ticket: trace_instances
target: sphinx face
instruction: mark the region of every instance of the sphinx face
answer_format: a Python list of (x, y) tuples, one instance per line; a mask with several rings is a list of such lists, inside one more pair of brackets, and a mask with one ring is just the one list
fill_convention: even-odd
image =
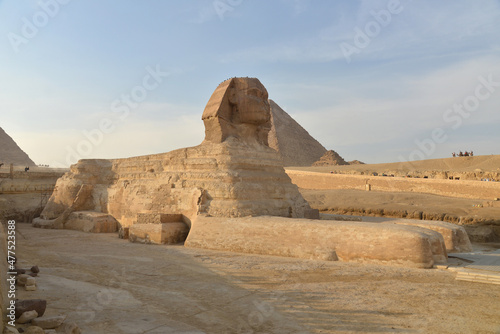
[(268, 94), (266, 89), (257, 79), (236, 79), (235, 85), (232, 92), (231, 91), (230, 102), (234, 105), (236, 105), (237, 111), (237, 116), (239, 123), (259, 125), (269, 122), (270, 118), (270, 105), (268, 99)]
[(232, 78), (221, 83), (213, 93), (205, 108), (202, 117), (205, 127), (205, 142), (221, 143), (230, 137), (238, 138), (242, 141), (257, 143), (268, 146), (267, 136), (271, 126), (271, 116), (270, 107), (267, 90), (257, 78)]

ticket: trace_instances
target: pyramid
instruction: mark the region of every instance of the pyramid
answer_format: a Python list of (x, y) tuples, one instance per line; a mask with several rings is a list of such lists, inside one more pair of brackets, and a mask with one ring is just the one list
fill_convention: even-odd
[(317, 140), (312, 137), (309, 133), (278, 105), (274, 101), (269, 100), (271, 108), (271, 120), (272, 126), (268, 138), (269, 146), (277, 151), (282, 158), (284, 166), (310, 166), (315, 162), (322, 157), (326, 150)]
[(332, 150), (328, 150), (318, 161), (314, 162), (313, 166), (326, 166), (349, 165), (349, 163), (344, 160), (338, 153)]
[(13, 164), (20, 166), (35, 166), (35, 164), (29, 157), (16, 143), (1, 127), (0, 129), (0, 163), (7, 165)]

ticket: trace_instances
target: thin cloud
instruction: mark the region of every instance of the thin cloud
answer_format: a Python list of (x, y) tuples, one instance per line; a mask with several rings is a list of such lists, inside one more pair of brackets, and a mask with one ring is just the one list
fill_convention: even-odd
[[(391, 160), (391, 152), (414, 150), (415, 141), (429, 137), (435, 128), (442, 128), (449, 134), (463, 133), (471, 146), (481, 146), (472, 135), (467, 135), (467, 128), (500, 124), (500, 113), (494, 112), (500, 109), (500, 87), (468, 117), (464, 119), (459, 129), (455, 129), (443, 119), (445, 111), (457, 103), (461, 104), (466, 97), (473, 95), (479, 82), (477, 77), (493, 74), (495, 82), (500, 82), (500, 57), (481, 57), (473, 60), (451, 64), (447, 67), (419, 74), (407, 75), (399, 82), (391, 82), (391, 78), (384, 78), (382, 74), (376, 79), (359, 84), (350, 82), (342, 82), (342, 77), (320, 87), (291, 84), (287, 87), (280, 86), (281, 90), (288, 91), (288, 95), (304, 101), (315, 101), (308, 107), (286, 109), (295, 103), (276, 101), (327, 148), (335, 148), (339, 146), (357, 151), (364, 145), (380, 146), (369, 160), (381, 162)], [(380, 95), (375, 98), (367, 97), (372, 91), (380, 91)], [(492, 141), (500, 141), (500, 133), (490, 135)], [(329, 91), (330, 95), (325, 99), (325, 91)], [(384, 87), (385, 94), (378, 89)], [(454, 146), (450, 139), (449, 147)], [(443, 152), (437, 149), (436, 155)]]
[(223, 63), (250, 62), (257, 62), (261, 61), (268, 62), (281, 62), (279, 61), (306, 63), (319, 63), (328, 62), (340, 59), (344, 57), (337, 45), (333, 43), (327, 43), (314, 39), (312, 40), (306, 39), (301, 41), (285, 42), (271, 45), (254, 47), (228, 54), (219, 60)]

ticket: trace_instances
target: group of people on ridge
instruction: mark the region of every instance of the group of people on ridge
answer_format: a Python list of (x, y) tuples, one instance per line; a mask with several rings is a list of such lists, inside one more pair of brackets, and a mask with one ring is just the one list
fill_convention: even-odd
[(459, 151), (459, 154), (456, 154), (454, 151), (452, 154), (453, 157), (463, 157), (474, 156), (474, 155), (473, 151), (467, 152), (466, 150), (465, 153), (461, 151)]

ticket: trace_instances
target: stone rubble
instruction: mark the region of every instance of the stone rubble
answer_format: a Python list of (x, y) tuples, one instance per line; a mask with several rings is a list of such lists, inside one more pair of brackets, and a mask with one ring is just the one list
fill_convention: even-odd
[(44, 317), (40, 317), (32, 320), (32, 324), (36, 326), (38, 326), (44, 329), (54, 329), (60, 326), (64, 321), (66, 319), (66, 315), (58, 315), (60, 316)]
[(35, 310), (38, 314), (40, 317), (44, 315), (46, 309), (47, 303), (47, 301), (42, 299), (31, 299), (29, 300), (17, 300), (16, 303), (16, 311), (15, 309), (16, 318), (19, 318), (24, 312), (29, 311)]
[(33, 311), (27, 311), (22, 314), (17, 321), (17, 323), (21, 324), (25, 324), (29, 322), (38, 317), (38, 314), (36, 310), (31, 310)]

